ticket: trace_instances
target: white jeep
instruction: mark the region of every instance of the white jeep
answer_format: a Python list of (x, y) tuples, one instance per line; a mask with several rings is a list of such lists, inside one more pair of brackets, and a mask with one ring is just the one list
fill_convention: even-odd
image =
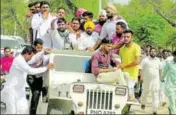
[(97, 83), (95, 77), (92, 73), (86, 73), (85, 71), (88, 66), (89, 61), (91, 57), (93, 54), (89, 52), (77, 51), (60, 50), (55, 53), (51, 54), (50, 58), (50, 62), (55, 64), (55, 69), (49, 71), (49, 76), (48, 101), (47, 114), (125, 114), (129, 113), (131, 103), (130, 105), (127, 101), (128, 99), (128, 88), (129, 87), (116, 84), (109, 84)]

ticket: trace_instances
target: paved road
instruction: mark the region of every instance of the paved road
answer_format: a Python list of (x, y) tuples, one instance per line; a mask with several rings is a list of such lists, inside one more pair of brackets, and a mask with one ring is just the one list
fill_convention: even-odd
[[(133, 112), (137, 114), (152, 114), (153, 113), (152, 108), (152, 100), (151, 93), (148, 98), (148, 104), (147, 102), (145, 110), (141, 110), (140, 105), (141, 104), (137, 105), (132, 105), (131, 110)], [(168, 101), (167, 104), (163, 107), (164, 106), (159, 106), (158, 113), (159, 114), (169, 114), (168, 109)], [(47, 103), (40, 103), (38, 110), (38, 113), (43, 114), (47, 111), (46, 110), (45, 108), (47, 107)]]
[[(135, 112), (137, 114), (153, 114), (152, 107), (152, 98), (151, 93), (148, 98), (148, 102), (147, 102), (145, 110), (142, 110), (140, 106), (141, 105), (134, 105), (131, 107), (131, 111)], [(164, 107), (160, 105), (158, 110), (158, 114), (169, 114), (168, 109), (168, 100), (167, 103)]]
[[(133, 112), (137, 114), (152, 114), (153, 113), (152, 110), (152, 99), (150, 94), (148, 98), (148, 104), (147, 102), (145, 110), (141, 110), (140, 105), (132, 105), (131, 110)], [(39, 106), (37, 112), (39, 114), (46, 114), (47, 108), (48, 103), (47, 105), (47, 103), (43, 103), (41, 99), (40, 100)], [(169, 114), (168, 109), (168, 104), (167, 102), (166, 106), (162, 107), (162, 106), (159, 107), (158, 114)], [(5, 113), (4, 112), (4, 110), (1, 110), (1, 114)]]

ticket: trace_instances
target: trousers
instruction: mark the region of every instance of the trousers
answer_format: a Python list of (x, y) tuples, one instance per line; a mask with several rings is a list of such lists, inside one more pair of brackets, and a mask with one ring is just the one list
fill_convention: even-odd
[(32, 94), (32, 96), (30, 108), (30, 115), (36, 115), (38, 104), (40, 97), (41, 92), (42, 90), (43, 82), (43, 78), (42, 77), (36, 78), (35, 75), (28, 75), (27, 78), (27, 82), (30, 87)]
[(114, 72), (101, 73), (98, 75), (96, 80), (98, 81), (96, 82), (105, 83), (117, 83), (117, 82), (121, 85), (127, 85), (127, 81), (126, 81), (124, 73), (119, 69), (120, 70), (118, 70)]

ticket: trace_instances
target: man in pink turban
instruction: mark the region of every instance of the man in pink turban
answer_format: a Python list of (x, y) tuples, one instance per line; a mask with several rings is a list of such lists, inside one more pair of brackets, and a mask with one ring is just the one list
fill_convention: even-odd
[(80, 8), (76, 11), (76, 15), (79, 19), (83, 13), (87, 11), (86, 9)]

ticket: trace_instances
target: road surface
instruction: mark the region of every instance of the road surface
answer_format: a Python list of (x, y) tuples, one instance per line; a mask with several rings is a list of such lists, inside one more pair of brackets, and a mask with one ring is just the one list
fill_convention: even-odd
[[(152, 107), (152, 95), (150, 94), (148, 98), (148, 102), (147, 102), (145, 110), (141, 110), (141, 109), (140, 105), (134, 105), (131, 107), (131, 111), (135, 112), (137, 114), (153, 114)], [(158, 110), (158, 114), (169, 114), (168, 107), (168, 101), (166, 97), (167, 103), (164, 107), (160, 105)]]
[[(131, 110), (133, 113), (140, 114), (152, 114), (153, 113), (152, 110), (152, 100), (151, 93), (148, 98), (148, 104), (147, 102), (145, 110), (141, 110), (140, 105), (141, 104), (137, 105), (133, 105), (131, 106)], [(48, 103), (47, 105), (47, 103), (43, 103), (41, 98), (40, 101), (37, 112), (39, 114), (46, 114), (47, 108)], [(164, 107), (160, 106), (159, 105), (158, 114), (169, 114), (168, 109), (168, 100), (167, 103)], [(4, 109), (1, 109), (1, 114), (2, 114), (6, 111)]]
[[(152, 107), (152, 96), (153, 95), (149, 94), (148, 101), (146, 105), (146, 106), (145, 110), (141, 110), (140, 105), (141, 104), (136, 105), (132, 105), (131, 107), (131, 111), (137, 114), (153, 114)], [(169, 114), (168, 109), (168, 100), (167, 103), (164, 107), (160, 105), (158, 110), (158, 114)], [(47, 111), (46, 110), (45, 108), (47, 107), (47, 103), (41, 103), (39, 104), (38, 113), (43, 114)]]

